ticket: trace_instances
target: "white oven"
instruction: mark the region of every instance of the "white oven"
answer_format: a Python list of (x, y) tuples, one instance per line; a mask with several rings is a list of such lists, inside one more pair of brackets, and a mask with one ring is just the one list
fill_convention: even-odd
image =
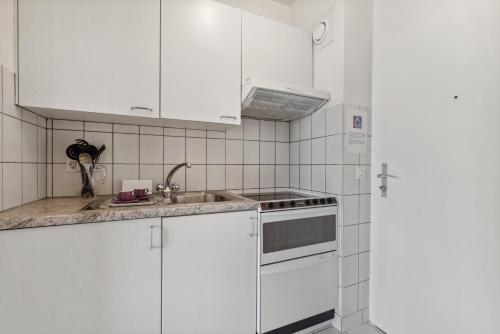
[(336, 228), (337, 206), (325, 206), (321, 207), (277, 211), (271, 212), (262, 212), (260, 216), (260, 240), (261, 260), (260, 264), (263, 265), (331, 251), (337, 249), (336, 232)]
[(258, 322), (259, 334), (282, 334), (297, 333), (306, 329), (310, 330), (318, 326), (324, 325), (333, 319), (337, 301), (337, 212), (337, 207), (333, 205), (307, 208), (261, 212), (259, 216), (259, 247), (260, 257), (258, 315)]

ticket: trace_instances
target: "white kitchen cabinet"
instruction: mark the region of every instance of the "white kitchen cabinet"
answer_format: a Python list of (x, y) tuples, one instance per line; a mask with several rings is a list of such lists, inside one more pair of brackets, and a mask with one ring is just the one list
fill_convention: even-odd
[(19, 30), (19, 104), (28, 107), (46, 109), (68, 110), (148, 117), (159, 117), (160, 53), (160, 0), (71, 0), (57, 1), (19, 0), (18, 22)]
[(241, 116), (241, 10), (210, 0), (162, 0), (162, 60), (161, 109), (163, 118), (217, 123), (240, 124)]
[(138, 334), (161, 334), (161, 235), (161, 218), (139, 220), (6, 231), (0, 231), (0, 333), (18, 334)]
[(311, 33), (286, 24), (243, 11), (242, 20), (242, 77), (243, 83), (249, 78), (255, 78), (313, 88), (313, 50)]
[(223, 213), (184, 217), (167, 218), (163, 220), (164, 236), (163, 261), (163, 334), (191, 334), (195, 333), (214, 334), (256, 334), (256, 276), (257, 238), (253, 235), (256, 230), (256, 211), (249, 212)]

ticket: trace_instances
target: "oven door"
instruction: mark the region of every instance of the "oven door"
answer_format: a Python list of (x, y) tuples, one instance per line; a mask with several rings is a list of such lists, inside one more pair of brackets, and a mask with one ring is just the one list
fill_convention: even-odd
[(265, 212), (260, 215), (260, 250), (261, 255), (260, 264), (264, 265), (336, 250), (337, 249), (336, 232), (336, 226), (337, 206), (315, 208), (289, 210), (270, 212)]
[(294, 333), (321, 324), (334, 318), (334, 314), (337, 304), (337, 260), (336, 251), (263, 266), (260, 269), (260, 290), (261, 294), (260, 305), (260, 320), (259, 333), (277, 334)]

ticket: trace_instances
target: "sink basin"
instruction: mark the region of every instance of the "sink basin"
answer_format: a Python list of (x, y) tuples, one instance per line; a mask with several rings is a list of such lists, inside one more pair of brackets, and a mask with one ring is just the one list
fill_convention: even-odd
[(222, 194), (218, 193), (204, 192), (187, 192), (185, 193), (176, 193), (171, 195), (171, 202), (174, 204), (187, 204), (202, 203), (219, 202), (228, 201), (232, 199)]
[[(188, 192), (176, 193), (172, 194), (169, 200), (158, 195), (155, 199), (157, 205), (185, 204), (194, 204), (209, 203), (229, 201), (239, 199), (233, 195), (223, 192), (217, 192)], [(80, 210), (95, 210), (105, 208), (107, 207), (106, 203), (107, 203), (111, 200), (111, 196), (108, 196), (97, 199)], [(139, 204), (131, 204), (130, 206), (141, 205)]]

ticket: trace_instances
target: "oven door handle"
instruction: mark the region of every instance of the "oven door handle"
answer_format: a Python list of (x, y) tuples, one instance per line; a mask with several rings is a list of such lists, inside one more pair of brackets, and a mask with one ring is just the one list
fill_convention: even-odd
[(320, 265), (326, 262), (330, 261), (336, 256), (336, 252), (331, 252), (322, 254), (303, 258), (287, 261), (280, 262), (263, 266), (262, 266), (260, 271), (262, 276), (270, 275), (279, 274), (287, 272), (301, 270), (313, 266)]
[(309, 208), (279, 211), (262, 213), (261, 216), (261, 220), (263, 224), (273, 222), (286, 220), (303, 219), (325, 216), (337, 216), (337, 206), (331, 206), (329, 207)]

